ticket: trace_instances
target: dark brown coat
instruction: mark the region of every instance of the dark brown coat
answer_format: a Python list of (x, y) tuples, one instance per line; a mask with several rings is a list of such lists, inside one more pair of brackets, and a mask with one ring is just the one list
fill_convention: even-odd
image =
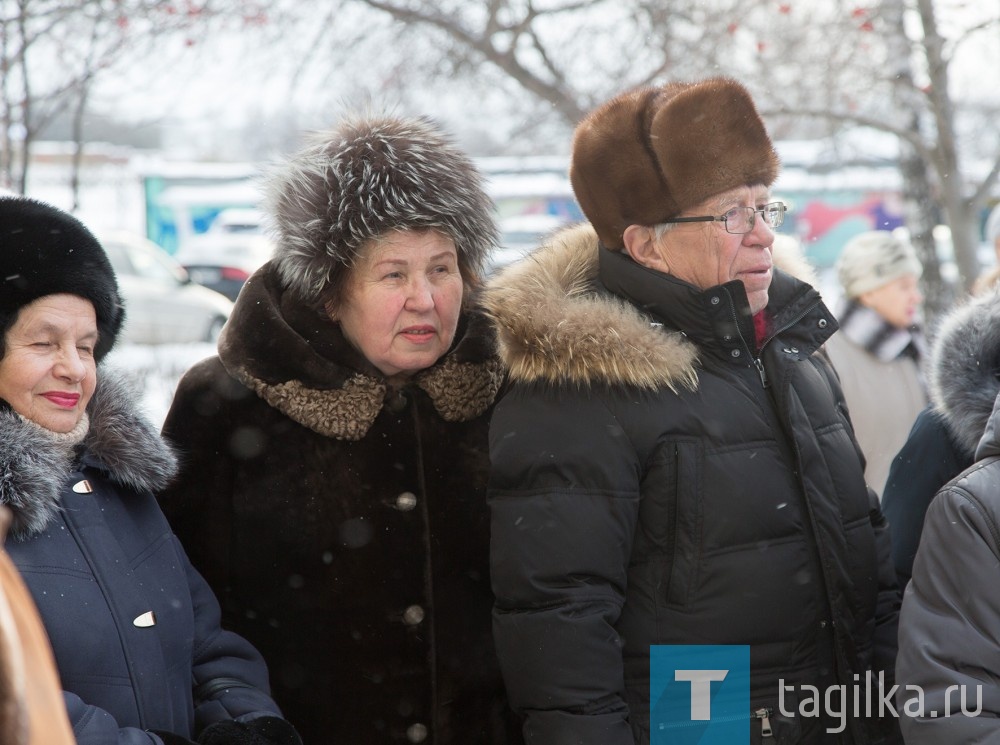
[(197, 364), (181, 382), (163, 431), (183, 457), (182, 476), (163, 496), (164, 509), (193, 560), (219, 595), (226, 625), (253, 641), (269, 663), (274, 695), (307, 744), (400, 742), (507, 743), (518, 737), (506, 729), (507, 711), (490, 635), (489, 525), (486, 501), (488, 419), (502, 376), (485, 320), (475, 314), (463, 316), (452, 351), (396, 395), (388, 390), (383, 377), (346, 343), (334, 325), (284, 298), (271, 264), (248, 281), (220, 344), (220, 355)]

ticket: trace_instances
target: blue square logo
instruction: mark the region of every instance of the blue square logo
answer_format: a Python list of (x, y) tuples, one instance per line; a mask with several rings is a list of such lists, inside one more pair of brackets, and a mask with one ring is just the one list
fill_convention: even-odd
[(737, 745), (750, 742), (750, 647), (746, 645), (652, 645), (650, 649), (650, 745)]

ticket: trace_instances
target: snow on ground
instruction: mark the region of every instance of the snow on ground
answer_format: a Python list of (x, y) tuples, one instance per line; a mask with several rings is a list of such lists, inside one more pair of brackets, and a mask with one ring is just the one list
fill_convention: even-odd
[(198, 361), (216, 353), (215, 344), (204, 343), (200, 344), (153, 345), (122, 345), (114, 349), (102, 364), (124, 370), (139, 392), (143, 409), (157, 427), (161, 426), (169, 408), (177, 383), (184, 372)]

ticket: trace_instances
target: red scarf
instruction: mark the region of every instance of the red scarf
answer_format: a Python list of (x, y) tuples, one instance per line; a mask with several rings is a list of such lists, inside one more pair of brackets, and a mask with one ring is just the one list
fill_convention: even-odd
[(768, 326), (768, 321), (764, 308), (753, 316), (753, 321), (755, 333), (756, 348), (759, 350), (761, 345), (767, 338)]

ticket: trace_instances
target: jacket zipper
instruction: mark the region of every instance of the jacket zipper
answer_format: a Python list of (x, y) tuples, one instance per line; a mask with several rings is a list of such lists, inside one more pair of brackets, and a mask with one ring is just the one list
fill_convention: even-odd
[(761, 357), (764, 350), (770, 342), (780, 334), (797, 323), (819, 305), (818, 301), (805, 308), (802, 312), (768, 337), (761, 345), (757, 355), (755, 356), (745, 338), (741, 333), (732, 297), (727, 289), (723, 288), (729, 300), (729, 307), (739, 338), (757, 370), (763, 388), (769, 388), (769, 381)]
[(768, 707), (761, 707), (761, 708), (754, 710), (751, 715), (752, 719), (761, 721), (761, 738), (773, 738), (773, 731), (770, 722), (770, 717), (773, 711)]

